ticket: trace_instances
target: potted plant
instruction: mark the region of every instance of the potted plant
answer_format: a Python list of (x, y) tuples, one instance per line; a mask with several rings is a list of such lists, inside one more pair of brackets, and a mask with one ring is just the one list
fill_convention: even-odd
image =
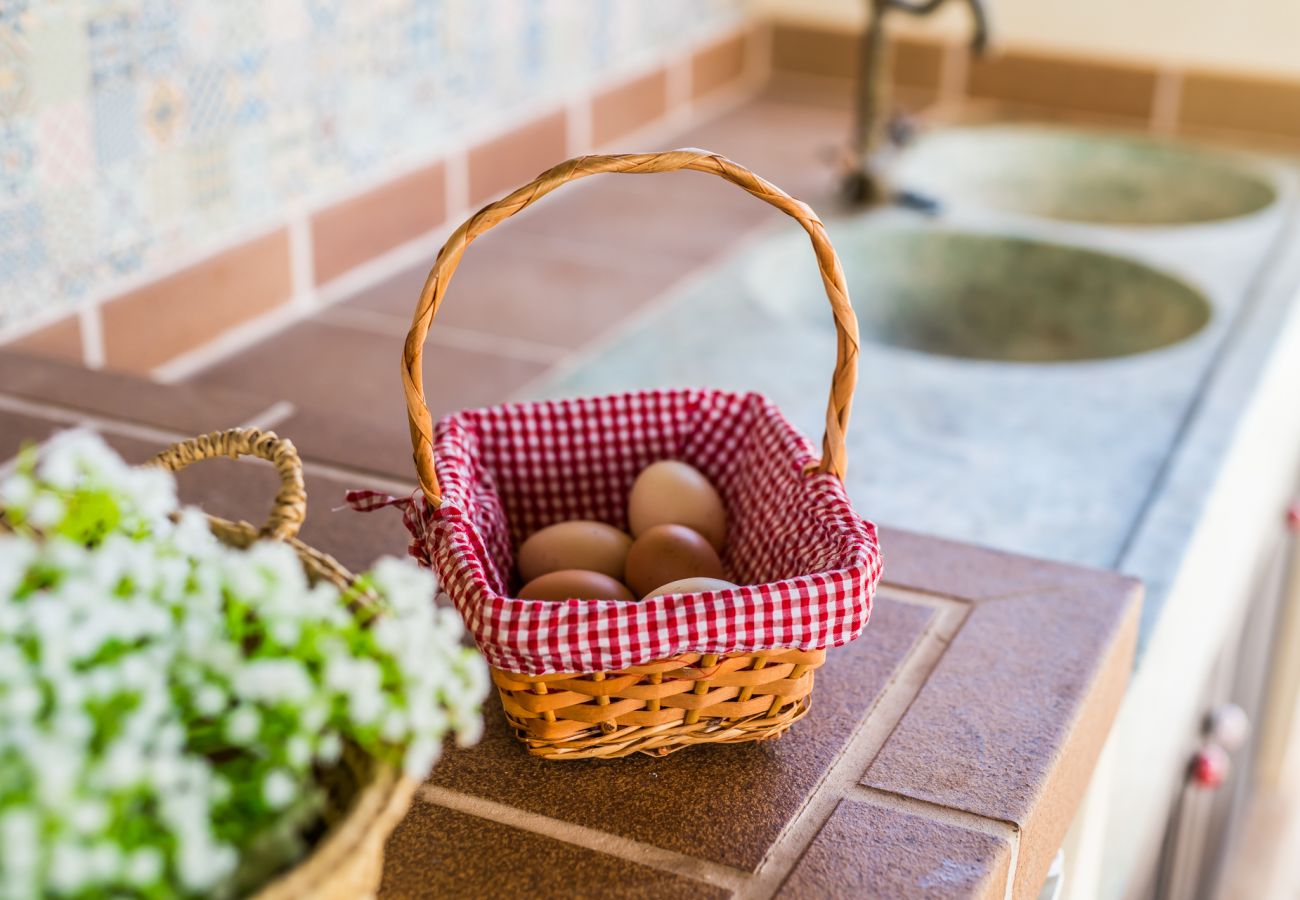
[(74, 431), (56, 435), (39, 455), (29, 450), (0, 482), (0, 897), (361, 896), (377, 888), (383, 843), (438, 754), (446, 733), (472, 743), (482, 727), (477, 707), (488, 689), (486, 668), (477, 653), (461, 644), (462, 624), (453, 610), (436, 608), (433, 576), (406, 561), (385, 558), (359, 578), (291, 537), (304, 512), (300, 468), (291, 444), (255, 430), (217, 433), (170, 449), (159, 461), (174, 468), (209, 455), (252, 453), (275, 461), (284, 481), (266, 540), (249, 525), (210, 518), (177, 502), (174, 476), (160, 468), (131, 469), (95, 435)]

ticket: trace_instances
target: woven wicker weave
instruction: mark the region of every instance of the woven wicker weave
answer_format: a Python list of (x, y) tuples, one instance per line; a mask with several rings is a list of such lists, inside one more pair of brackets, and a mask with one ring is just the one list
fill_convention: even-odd
[[(493, 677), (508, 719), (532, 754), (551, 759), (612, 758), (639, 752), (660, 756), (692, 744), (764, 740), (778, 737), (808, 711), (815, 669), (823, 663), (825, 651), (786, 649), (723, 656), (692, 654), (613, 672), (525, 675), (493, 668)], [(736, 163), (703, 150), (689, 149), (658, 153), (579, 157), (557, 166), (472, 216), (445, 242), (426, 281), (403, 350), (402, 375), (416, 470), (425, 497), (436, 506), (442, 498), (433, 458), (433, 423), (424, 395), (421, 354), (427, 333), (465, 250), (474, 239), (566, 183), (599, 173), (645, 174), (691, 169), (719, 176), (796, 219), (808, 233), (834, 317), (837, 334), (837, 357), (832, 377), (821, 460), (814, 468), (844, 478), (847, 462), (845, 442), (857, 372), (858, 329), (841, 266), (820, 220), (810, 207)]]
[[(255, 900), (352, 900), (374, 896), (381, 881), (385, 841), (407, 810), (417, 783), (353, 747), (346, 747), (341, 764), (326, 775), (325, 834), (309, 856), (256, 893)], [(312, 582), (327, 581), (345, 590), (355, 579), (338, 561), (300, 542), (295, 536), (305, 517), (306, 499), (301, 463), (292, 442), (256, 429), (234, 429), (212, 433), (176, 444), (156, 456), (149, 464), (176, 472), (197, 461), (217, 457), (257, 456), (274, 464), (282, 482), (266, 525), (262, 528), (209, 516), (211, 530), (225, 543), (242, 549), (262, 537), (282, 540), (294, 548)]]

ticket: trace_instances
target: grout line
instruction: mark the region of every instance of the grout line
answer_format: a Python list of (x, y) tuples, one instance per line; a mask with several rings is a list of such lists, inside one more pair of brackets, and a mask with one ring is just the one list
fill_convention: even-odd
[(680, 876), (735, 891), (744, 887), (749, 880), (748, 874), (738, 869), (696, 858), (641, 842), (527, 811), (431, 784), (425, 784), (417, 795), (426, 802), (525, 831), (530, 832)]
[(81, 308), (77, 313), (82, 344), (83, 362), (88, 369), (98, 370), (104, 368), (106, 359), (106, 350), (103, 333), (102, 310), (101, 306), (87, 306)]
[(592, 108), (594, 94), (575, 96), (566, 106), (565, 115), (567, 156), (574, 157), (590, 152), (593, 141), (593, 117)]
[(664, 121), (670, 127), (686, 127), (692, 117), (692, 63), (694, 56), (694, 49), (689, 50), (667, 61), (665, 65), (666, 79), (666, 101), (667, 107)]
[(244, 428), (256, 428), (264, 430), (270, 430), (289, 418), (297, 411), (293, 403), (285, 400), (281, 400), (274, 403), (250, 417), (235, 427)]
[(937, 611), (875, 701), (859, 722), (857, 729), (802, 809), (787, 825), (761, 864), (754, 880), (742, 897), (769, 898), (776, 894), (842, 799), (852, 797), (859, 781), (906, 713), (969, 614), (969, 605), (930, 595), (925, 602)]
[(1181, 105), (1183, 81), (1182, 70), (1163, 68), (1158, 71), (1152, 101), (1152, 109), (1150, 121), (1150, 130), (1157, 134), (1172, 134), (1176, 132)]
[(971, 51), (964, 43), (949, 41), (943, 45), (939, 78), (938, 103), (959, 103), (965, 98), (969, 78)]
[[(428, 343), (453, 348), (485, 353), (523, 361), (547, 364), (554, 363), (566, 354), (565, 348), (525, 339), (498, 335), (473, 329), (439, 324), (426, 339)], [(383, 336), (404, 339), (410, 329), (405, 320), (390, 314), (340, 305), (321, 319), (322, 323), (344, 326)]]
[(292, 302), (299, 306), (309, 307), (313, 305), (315, 298), (314, 247), (310, 216), (303, 211), (291, 216), (288, 226)]
[(769, 21), (761, 20), (749, 23), (745, 36), (745, 73), (741, 78), (758, 86), (767, 82), (773, 71), (773, 53), (775, 29)]
[(925, 819), (940, 822), (1008, 841), (1009, 855), (1005, 894), (1005, 900), (1013, 900), (1020, 845), (1020, 828), (1014, 823), (985, 817), (977, 814), (902, 794), (862, 784), (855, 784), (843, 799), (868, 803)]
[(470, 203), (469, 170), (469, 146), (463, 146), (446, 156), (444, 167), (447, 195), (446, 204), (450, 221), (458, 223), (466, 218)]

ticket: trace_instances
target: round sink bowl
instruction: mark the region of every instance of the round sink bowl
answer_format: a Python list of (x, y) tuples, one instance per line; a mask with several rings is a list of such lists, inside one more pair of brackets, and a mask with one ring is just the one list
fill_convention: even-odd
[[(1124, 258), (1075, 247), (1001, 236), (951, 231), (858, 228), (831, 234), (843, 262), (863, 338), (876, 342), (949, 357), (1031, 363), (1090, 360), (1127, 356), (1165, 347), (1194, 335), (1210, 321), (1212, 307), (1200, 293), (1176, 278)], [(764, 253), (750, 273), (750, 281), (767, 309), (779, 315), (826, 322), (824, 303), (816, 294), (820, 286), (815, 271), (799, 260), (808, 253), (805, 240)]]
[(1057, 219), (1116, 225), (1165, 225), (1202, 223), (1240, 217), (1268, 207), (1277, 199), (1276, 189), (1265, 176), (1238, 160), (1196, 147), (1127, 136), (1041, 126), (986, 126), (945, 130), (926, 136), (904, 154), (894, 175), (900, 185), (940, 201), (957, 200), (991, 208)]

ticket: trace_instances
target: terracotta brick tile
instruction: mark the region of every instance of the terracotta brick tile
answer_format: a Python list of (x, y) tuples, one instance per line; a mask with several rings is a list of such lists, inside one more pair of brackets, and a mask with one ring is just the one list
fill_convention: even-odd
[(826, 664), (817, 672), (811, 712), (778, 741), (735, 745), (700, 745), (660, 759), (639, 756), (607, 761), (550, 762), (529, 756), (509, 730), (495, 696), (486, 705), (486, 733), (479, 747), (450, 751), (433, 772), (432, 782), (458, 791), (742, 869), (755, 870), (790, 821), (798, 813), (934, 617), (933, 609), (881, 596), (863, 638), (829, 652)]
[(1184, 76), (1178, 122), (1185, 127), (1253, 132), (1300, 139), (1300, 83), (1254, 77), (1200, 72), (1189, 72)]
[(699, 98), (735, 84), (745, 74), (747, 40), (744, 34), (725, 38), (696, 52), (691, 61), (692, 84), (692, 97)]
[(786, 900), (819, 900), (830, 897), (935, 898), (986, 898), (1000, 900), (1005, 896), (1011, 847), (1006, 838), (867, 802), (847, 800), (842, 801), (814, 840), (777, 895)]
[(1077, 111), (1146, 119), (1151, 115), (1157, 73), (1150, 67), (1098, 60), (1072, 59), (1020, 51), (1004, 51), (990, 56), (971, 60), (967, 92), (973, 97), (1071, 109)]
[(897, 37), (892, 40), (892, 56), (891, 73), (893, 83), (902, 86), (937, 90), (940, 83), (943, 60), (946, 50), (942, 43), (914, 38)]
[(189, 268), (105, 303), (102, 310), (106, 361), (108, 368), (145, 374), (178, 355), (204, 345), (222, 333), (288, 302), (291, 294), (290, 258), (287, 232), (282, 229), (212, 257)]
[(399, 245), (429, 232), (446, 221), (447, 215), (447, 198), (444, 164), (436, 163), (376, 188), (360, 196), (343, 201), (313, 215), (311, 221), (314, 258), (314, 276), (317, 284), (323, 283)]
[(730, 891), (620, 859), (547, 837), (434, 805), (417, 798), (408, 815), (388, 840), (380, 898), (508, 898), (527, 897), (536, 900), (568, 900), (580, 897), (598, 897), (610, 900), (710, 900), (730, 896)]
[(84, 362), (80, 317), (75, 313), (60, 319), (52, 324), (24, 336), (6, 345), (10, 348), (36, 356), (80, 364)]
[[(773, 30), (772, 63), (774, 72), (851, 79), (856, 78), (857, 72), (860, 38), (855, 31), (778, 23)], [(890, 70), (892, 83), (915, 88), (936, 89), (939, 85), (945, 48), (941, 42), (906, 36), (891, 36)]]
[(591, 111), (593, 144), (602, 146), (644, 127), (665, 115), (667, 111), (667, 71), (662, 68), (600, 93), (592, 101)]
[(478, 205), (523, 185), (542, 172), (568, 158), (566, 123), (566, 112), (559, 110), (541, 117), (471, 149), (468, 162), (470, 202)]
[(777, 23), (773, 29), (772, 64), (774, 71), (823, 76), (851, 78), (855, 75), (858, 38), (853, 32), (783, 23)]

